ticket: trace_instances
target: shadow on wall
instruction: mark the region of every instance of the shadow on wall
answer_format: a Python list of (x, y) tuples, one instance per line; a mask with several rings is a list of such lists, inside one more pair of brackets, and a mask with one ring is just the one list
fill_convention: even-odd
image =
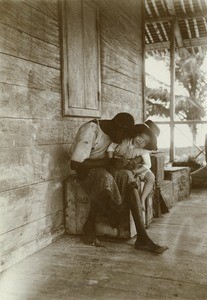
[(49, 149), (48, 148), (47, 146), (39, 148), (35, 148), (34, 151), (34, 161), (35, 177), (35, 181), (40, 181), (44, 180), (45, 181), (54, 179), (59, 178), (63, 178), (63, 179), (71, 174), (70, 166), (70, 162), (69, 147), (61, 144), (62, 145), (57, 145)]

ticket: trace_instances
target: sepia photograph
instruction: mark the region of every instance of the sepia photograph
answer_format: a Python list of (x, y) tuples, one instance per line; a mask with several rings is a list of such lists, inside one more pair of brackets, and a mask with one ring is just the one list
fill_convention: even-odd
[(0, 300), (207, 300), (207, 0), (0, 0)]

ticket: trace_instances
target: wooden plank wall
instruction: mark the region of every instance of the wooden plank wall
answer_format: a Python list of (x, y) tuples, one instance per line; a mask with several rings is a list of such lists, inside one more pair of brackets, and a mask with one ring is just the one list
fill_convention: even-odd
[(142, 71), (143, 67), (142, 56), (142, 17), (141, 0), (94, 0), (100, 8), (101, 50), (101, 57), (102, 63), (101, 67), (102, 89), (103, 117), (113, 117), (115, 113), (122, 111), (131, 112), (137, 122), (142, 122), (143, 103), (142, 102)]
[(60, 74), (60, 51), (57, 1), (52, 0), (48, 1), (35, 0), (17, 1), (0, 1), (1, 10), (0, 35), (0, 140), (0, 263), (0, 271), (46, 246), (59, 237), (64, 233), (63, 202), (63, 179), (68, 174), (67, 161), (68, 145), (70, 141), (70, 131), (74, 129), (68, 120), (62, 117)]
[[(64, 180), (70, 174), (69, 167), (69, 147), (79, 126), (89, 119), (85, 118), (63, 117), (62, 112), (59, 26), (58, 13), (58, 0), (0, 0), (0, 75), (0, 190), (0, 271), (8, 267), (29, 255), (48, 245), (64, 233)], [(117, 113), (121, 111), (131, 112), (137, 121), (142, 121), (142, 49), (140, 0), (93, 0), (100, 7), (102, 94), (103, 118), (113, 117)]]

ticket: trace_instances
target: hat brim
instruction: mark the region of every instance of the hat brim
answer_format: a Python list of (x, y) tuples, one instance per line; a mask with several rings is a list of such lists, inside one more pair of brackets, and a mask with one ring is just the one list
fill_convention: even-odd
[(151, 150), (149, 151), (156, 150), (157, 146), (157, 138), (156, 134), (144, 123), (140, 123), (142, 124), (136, 124), (134, 128), (135, 128), (135, 133), (138, 134), (144, 133), (148, 135), (149, 137), (150, 135), (150, 143), (144, 148), (147, 150)]

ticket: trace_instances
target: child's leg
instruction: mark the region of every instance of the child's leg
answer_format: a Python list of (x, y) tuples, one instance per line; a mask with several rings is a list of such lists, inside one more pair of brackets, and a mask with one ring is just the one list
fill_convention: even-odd
[(148, 171), (145, 175), (144, 180), (145, 178), (145, 181), (143, 189), (141, 194), (142, 210), (145, 211), (145, 201), (149, 194), (152, 192), (154, 183), (155, 182), (155, 178), (154, 174), (150, 171)]

